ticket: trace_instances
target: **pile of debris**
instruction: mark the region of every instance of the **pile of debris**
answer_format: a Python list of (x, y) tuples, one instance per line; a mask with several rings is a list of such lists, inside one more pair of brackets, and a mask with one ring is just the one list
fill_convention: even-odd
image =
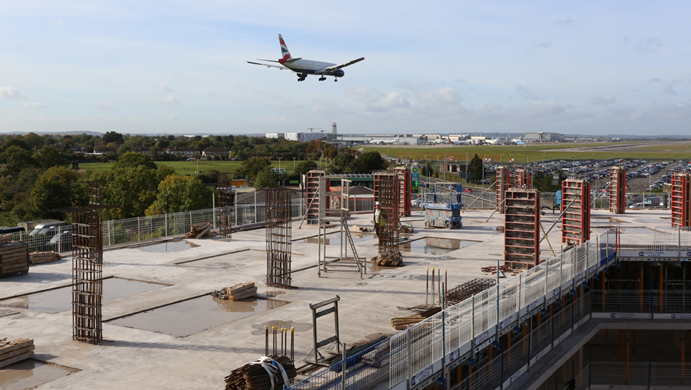
[(29, 266), (28, 244), (19, 242), (13, 242), (11, 243), (0, 244), (0, 275), (5, 275), (17, 273), (28, 274)]
[(357, 225), (355, 225), (350, 227), (350, 231), (353, 232), (372, 232), (373, 230), (373, 228), (369, 227), (365, 227)]
[(0, 367), (4, 367), (8, 365), (28, 359), (33, 357), (35, 347), (32, 339), (18, 339), (7, 341), (7, 339), (2, 339), (0, 342)]
[(236, 301), (256, 296), (258, 290), (254, 282), (248, 282), (244, 283), (241, 283), (228, 287), (213, 292), (213, 296), (222, 299)]
[(399, 330), (404, 330), (410, 326), (414, 325), (440, 312), (441, 310), (440, 306), (426, 305), (421, 305), (409, 308), (405, 308), (399, 307), (399, 309), (408, 310), (418, 313), (419, 314), (411, 316), (403, 317), (395, 317), (391, 318), (391, 324), (394, 329)]
[(185, 238), (203, 238), (204, 236), (211, 237), (212, 224), (206, 222), (202, 222), (204, 223), (191, 224), (190, 232), (185, 234)]
[(379, 255), (370, 259), (374, 264), (378, 266), (395, 267), (402, 266), (403, 262), (403, 258), (400, 251), (396, 251), (398, 252), (391, 253), (384, 255)]
[(281, 355), (271, 355), (267, 357), (265, 356), (255, 362), (249, 363), (237, 369), (233, 370), (229, 376), (225, 377), (226, 386), (225, 390), (261, 390), (282, 389), (284, 386), (289, 387), (293, 379), (298, 375), (294, 363), (288, 357)]
[(33, 265), (47, 263), (59, 260), (62, 258), (60, 254), (56, 252), (50, 251), (44, 252), (38, 252), (30, 253), (30, 264)]
[(414, 232), (414, 228), (412, 224), (410, 225), (405, 225), (401, 224), (400, 228), (400, 232), (403, 233), (412, 233)]
[(476, 278), (447, 291), (446, 296), (446, 306), (452, 306), (465, 300), (470, 297), (495, 285), (496, 283), (495, 279), (482, 279)]

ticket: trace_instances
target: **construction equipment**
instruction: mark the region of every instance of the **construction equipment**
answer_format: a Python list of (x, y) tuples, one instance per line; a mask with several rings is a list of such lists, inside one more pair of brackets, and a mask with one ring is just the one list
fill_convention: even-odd
[(442, 227), (447, 229), (456, 228), (462, 228), (462, 218), (461, 214), (462, 204), (462, 185), (457, 184), (453, 185), (436, 185), (432, 187), (424, 194), (425, 208), (425, 227)]

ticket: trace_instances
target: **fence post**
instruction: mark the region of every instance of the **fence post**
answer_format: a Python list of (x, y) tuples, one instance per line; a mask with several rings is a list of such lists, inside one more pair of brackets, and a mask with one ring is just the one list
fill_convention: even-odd
[(168, 237), (168, 214), (166, 211), (164, 219), (165, 221), (165, 237)]
[(60, 225), (58, 228), (57, 238), (58, 236), (58, 241), (57, 245), (58, 253), (62, 253), (61, 248), (61, 243), (62, 239), (61, 234), (62, 227)]
[(190, 209), (189, 213), (190, 221), (190, 228), (193, 223), (193, 219), (192, 212)]
[(216, 230), (217, 228), (216, 216), (215, 199), (215, 194), (212, 194), (212, 213), (213, 225), (213, 229)]
[(254, 223), (257, 223), (258, 221), (258, 214), (257, 205), (256, 192), (257, 192), (255, 189), (254, 194)]
[(108, 220), (110, 221), (107, 221), (107, 226), (108, 242), (108, 246), (110, 246), (112, 245), (111, 240), (111, 229), (112, 221)]
[[(346, 373), (347, 366), (346, 343), (343, 343), (342, 360), (343, 362), (341, 367), (342, 371), (342, 390), (346, 390), (347, 372)], [(318, 353), (315, 348), (315, 357), (317, 353)]]
[(140, 221), (140, 217), (137, 217), (138, 239), (137, 241), (141, 241), (141, 230)]

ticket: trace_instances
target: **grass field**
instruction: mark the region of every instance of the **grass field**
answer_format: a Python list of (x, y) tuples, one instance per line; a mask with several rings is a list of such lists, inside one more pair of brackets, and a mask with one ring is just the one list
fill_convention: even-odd
[[(196, 161), (161, 161), (155, 163), (159, 166), (168, 166), (174, 169), (177, 174), (182, 175), (194, 175), (198, 168), (200, 171), (207, 172), (213, 170), (218, 170), (219, 172), (226, 173), (232, 172), (242, 165), (240, 161), (199, 161), (198, 166)], [(111, 163), (80, 163), (80, 168), (90, 172), (107, 171), (111, 169)], [(287, 162), (283, 159), (280, 163), (280, 167), (285, 168), (289, 172), (293, 170), (293, 161)], [(279, 161), (272, 161), (272, 167), (279, 167)], [(296, 164), (300, 161), (295, 161)]]
[(506, 145), (496, 146), (492, 145), (470, 146), (461, 145), (457, 146), (445, 145), (394, 146), (390, 145), (379, 146), (369, 145), (362, 148), (366, 151), (375, 150), (389, 157), (404, 158), (443, 160), (452, 156), (459, 161), (466, 161), (466, 151), (470, 160), (476, 153), (482, 158), (492, 158), (493, 162), (506, 162), (512, 158), (518, 163), (557, 159), (572, 160), (595, 159), (600, 160), (612, 158), (641, 158), (650, 160), (691, 159), (691, 142), (642, 142), (610, 143), (556, 144), (522, 145)]

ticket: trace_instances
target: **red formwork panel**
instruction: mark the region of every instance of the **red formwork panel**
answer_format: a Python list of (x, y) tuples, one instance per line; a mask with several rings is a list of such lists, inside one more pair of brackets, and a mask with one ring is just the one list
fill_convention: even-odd
[(517, 188), (531, 188), (531, 175), (529, 170), (525, 169), (516, 169), (514, 176), (514, 186)]
[(684, 173), (673, 173), (671, 180), (671, 225), (674, 227), (684, 227), (691, 226), (691, 175)]
[(610, 193), (609, 198), (609, 211), (616, 214), (624, 214), (626, 206), (626, 170), (622, 167), (612, 167), (610, 170), (610, 184), (609, 189)]
[(311, 170), (307, 172), (305, 181), (306, 189), (306, 200), (308, 208), (307, 211), (307, 224), (318, 224), (319, 214), (319, 196), (315, 196), (319, 189), (319, 183), (320, 177), (326, 176), (326, 172), (322, 170)]
[(399, 208), (401, 216), (410, 216), (412, 212), (412, 201), (411, 197), (412, 191), (412, 175), (410, 169), (407, 167), (397, 167), (392, 170), (398, 175), (401, 188), (401, 193), (399, 197), (400, 201), (400, 205)]
[(590, 188), (588, 182), (584, 180), (574, 179), (567, 179), (562, 182), (562, 243), (570, 245), (578, 245), (590, 240)]
[(540, 254), (540, 198), (539, 191), (532, 189), (525, 189), (511, 188), (505, 192), (505, 225), (504, 255), (505, 265), (513, 269), (526, 269), (531, 268), (539, 264)]
[(506, 192), (510, 186), (510, 172), (508, 168), (503, 166), (496, 167), (496, 186), (495, 190), (496, 194), (496, 204), (498, 208), (498, 213), (504, 213), (505, 207), (504, 201)]

